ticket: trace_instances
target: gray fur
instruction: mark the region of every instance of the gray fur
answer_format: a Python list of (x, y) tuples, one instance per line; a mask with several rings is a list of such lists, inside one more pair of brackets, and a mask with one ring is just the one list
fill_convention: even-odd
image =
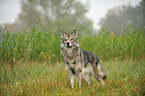
[(99, 62), (99, 60), (97, 56), (91, 53), (80, 49), (80, 47), (79, 43), (77, 39), (77, 34), (75, 29), (73, 32), (69, 34), (62, 32), (61, 33), (61, 45), (60, 45), (62, 56), (63, 54), (64, 63), (67, 70), (72, 87), (73, 89), (74, 85), (74, 75), (78, 76), (77, 77), (77, 84), (80, 89), (81, 87), (81, 75), (82, 75), (85, 81), (90, 85), (90, 76), (93, 75), (97, 81), (101, 82), (102, 85), (104, 85), (104, 80), (106, 79), (106, 75), (103, 71), (101, 66)]

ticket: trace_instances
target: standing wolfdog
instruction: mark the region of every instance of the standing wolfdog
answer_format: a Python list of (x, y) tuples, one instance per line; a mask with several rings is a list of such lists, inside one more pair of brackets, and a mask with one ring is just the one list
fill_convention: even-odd
[(80, 89), (81, 87), (81, 75), (82, 75), (85, 81), (90, 85), (90, 77), (92, 74), (99, 83), (100, 81), (103, 86), (104, 84), (104, 80), (106, 79), (106, 75), (103, 71), (101, 65), (100, 65), (98, 57), (91, 53), (80, 49), (80, 47), (79, 43), (77, 39), (77, 33), (75, 29), (73, 32), (69, 34), (62, 32), (61, 33), (61, 42), (60, 49), (61, 47), (61, 52), (63, 56), (65, 66), (68, 72), (68, 73), (72, 88), (74, 87), (74, 75), (76, 75), (77, 79), (77, 84)]

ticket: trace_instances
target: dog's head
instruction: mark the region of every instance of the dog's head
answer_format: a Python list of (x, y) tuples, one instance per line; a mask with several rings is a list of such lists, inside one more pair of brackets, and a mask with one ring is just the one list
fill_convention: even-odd
[(67, 49), (65, 48), (71, 48), (80, 47), (79, 43), (77, 39), (77, 33), (75, 29), (73, 32), (69, 34), (65, 33), (62, 31), (61, 34), (61, 48)]

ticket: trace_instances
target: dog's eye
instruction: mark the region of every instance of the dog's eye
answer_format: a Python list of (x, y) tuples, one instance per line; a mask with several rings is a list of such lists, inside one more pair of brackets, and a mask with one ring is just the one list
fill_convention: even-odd
[(69, 39), (72, 41), (74, 39)]

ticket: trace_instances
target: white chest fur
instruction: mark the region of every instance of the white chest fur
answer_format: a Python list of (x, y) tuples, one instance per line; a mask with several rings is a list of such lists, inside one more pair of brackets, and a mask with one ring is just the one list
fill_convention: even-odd
[(67, 49), (67, 53), (70, 57), (72, 55), (73, 51), (72, 49)]

